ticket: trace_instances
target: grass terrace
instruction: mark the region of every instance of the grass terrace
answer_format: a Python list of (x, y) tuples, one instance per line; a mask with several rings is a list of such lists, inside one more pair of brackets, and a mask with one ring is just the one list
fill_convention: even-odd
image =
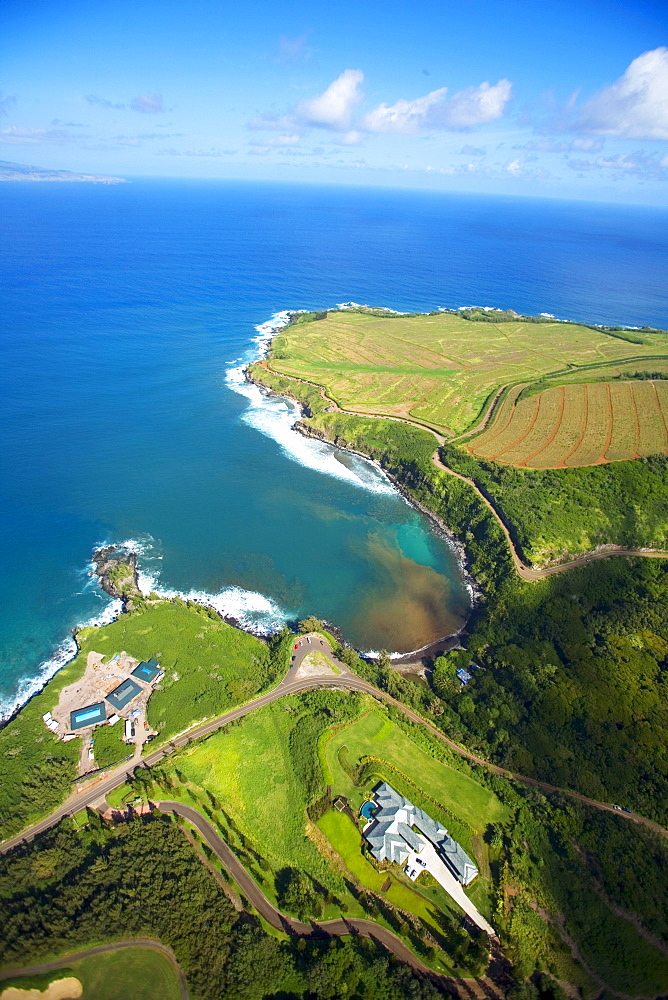
[(552, 321), (533, 322), (520, 316), (500, 322), (489, 322), (486, 317), (468, 318), (452, 313), (393, 315), (333, 310), (310, 322), (295, 324), (284, 329), (273, 339), (269, 368), (276, 373), (304, 379), (324, 387), (328, 395), (342, 407), (369, 414), (408, 417), (449, 435), (465, 432), (475, 424), (500, 387), (512, 383), (531, 383), (559, 371), (588, 370), (633, 361), (656, 368), (656, 359), (668, 360), (668, 335), (662, 332), (614, 333), (577, 324)]
[[(309, 821), (305, 808), (324, 794), (325, 785), (318, 761), (318, 736), (356, 729), (349, 717), (356, 718), (361, 703), (357, 696), (336, 692), (314, 692), (307, 695), (287, 698), (259, 710), (236, 724), (183, 751), (169, 774), (173, 775), (169, 795), (196, 806), (214, 822), (269, 898), (277, 905), (302, 917), (371, 916), (402, 934), (413, 948), (419, 940), (408, 927), (401, 928), (401, 909), (423, 923), (428, 933), (442, 944), (431, 959), (435, 968), (453, 970), (453, 960), (447, 958), (449, 943), (459, 938), (461, 914), (439, 885), (414, 885), (398, 870), (391, 873), (389, 890), (379, 892), (387, 879), (363, 855), (360, 831), (345, 814), (329, 810), (315, 822)], [(282, 887), (287, 873), (295, 870), (306, 876), (312, 910), (300, 912), (290, 905)], [(364, 904), (366, 888), (378, 894), (380, 902), (370, 913)], [(126, 798), (137, 793), (127, 790)]]

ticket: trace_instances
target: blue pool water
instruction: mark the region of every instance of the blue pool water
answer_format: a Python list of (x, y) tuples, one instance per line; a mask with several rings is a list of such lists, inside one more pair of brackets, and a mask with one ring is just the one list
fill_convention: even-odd
[(360, 810), (360, 815), (366, 819), (371, 820), (375, 814), (376, 808), (374, 801), (368, 801), (363, 804)]

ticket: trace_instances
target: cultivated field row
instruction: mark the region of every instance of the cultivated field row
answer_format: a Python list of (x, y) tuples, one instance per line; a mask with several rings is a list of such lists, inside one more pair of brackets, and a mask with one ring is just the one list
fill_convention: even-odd
[(581, 368), (587, 368), (587, 377), (612, 378), (624, 372), (632, 376), (638, 370), (653, 372), (665, 370), (668, 339), (664, 333), (647, 333), (641, 346), (588, 327), (555, 322), (537, 324), (523, 321), (496, 323), (473, 322), (451, 314), (388, 316), (333, 311), (316, 321), (286, 327), (274, 339), (268, 364), (273, 371), (322, 385), (330, 397), (342, 408), (368, 414), (409, 417), (450, 435), (460, 435), (477, 423), (501, 386), (540, 384), (543, 380), (558, 379), (558, 383), (582, 382)]
[(467, 443), (466, 448), (476, 457), (527, 468), (556, 468), (586, 466), (668, 453), (668, 381), (657, 379), (559, 385), (517, 402), (521, 387), (509, 392), (499, 406), (491, 423), (480, 435)]

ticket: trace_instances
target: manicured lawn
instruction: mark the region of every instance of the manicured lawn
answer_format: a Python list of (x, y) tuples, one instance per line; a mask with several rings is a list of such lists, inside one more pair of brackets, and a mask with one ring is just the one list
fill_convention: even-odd
[(357, 808), (368, 795), (369, 789), (357, 789), (339, 759), (340, 751), (345, 755), (350, 766), (355, 766), (363, 756), (377, 757), (391, 765), (415, 783), (423, 792), (465, 823), (476, 833), (482, 833), (488, 824), (502, 821), (508, 818), (507, 810), (493, 793), (463, 773), (432, 757), (413, 742), (406, 733), (380, 710), (373, 710), (321, 742), (328, 782), (332, 784), (334, 793), (345, 794)]
[[(215, 824), (219, 807), (232, 819), (238, 832), (246, 838), (245, 847), (251, 847), (264, 858), (275, 872), (286, 866), (301, 868), (333, 891), (346, 905), (350, 916), (367, 915), (346, 888), (342, 874), (331, 865), (306, 835), (305, 797), (290, 756), (289, 739), (298, 715), (291, 698), (268, 706), (246, 717), (240, 725), (221, 732), (190, 748), (177, 759), (176, 769), (191, 785), (174, 787), (169, 794), (208, 812)], [(366, 887), (378, 892), (386, 880), (362, 854), (361, 833), (345, 814), (330, 810), (318, 820), (317, 827), (341, 858), (347, 869)], [(437, 932), (441, 927), (437, 911), (454, 915), (459, 911), (439, 886), (425, 888), (405, 883), (400, 873), (393, 873), (391, 889), (384, 895), (388, 901), (427, 920)], [(395, 726), (380, 715), (376, 721), (388, 740), (394, 739)], [(273, 875), (262, 879), (262, 890), (274, 900)], [(340, 909), (327, 907), (325, 918), (339, 915)], [(233, 834), (232, 847), (239, 848), (238, 834)]]
[(21, 977), (0, 982), (0, 993), (10, 985), (23, 989), (37, 988), (44, 992), (50, 982), (74, 976), (83, 986), (82, 1000), (126, 1000), (130, 997), (134, 1000), (179, 1000), (181, 994), (177, 972), (167, 957), (148, 948), (132, 947), (87, 958), (70, 964), (65, 968), (49, 974), (31, 977)]
[(459, 908), (439, 885), (427, 887), (408, 882), (396, 867), (382, 875), (362, 854), (362, 832), (356, 828), (347, 815), (336, 810), (330, 810), (319, 819), (317, 824), (332, 846), (342, 858), (350, 872), (366, 887), (377, 893), (389, 877), (391, 884), (383, 896), (396, 906), (420, 917), (438, 932), (442, 927), (438, 919), (437, 910), (461, 916)]
[(347, 867), (359, 880), (362, 884), (371, 889), (378, 891), (387, 877), (380, 874), (364, 856), (361, 851), (361, 839), (360, 832), (355, 829), (348, 816), (336, 810), (330, 810), (319, 819), (317, 824), (337, 852), (343, 859)]
[(275, 872), (286, 866), (302, 868), (332, 888), (338, 895), (347, 894), (342, 880), (330, 867), (306, 834), (305, 793), (294, 771), (289, 748), (289, 736), (296, 720), (294, 707), (282, 701), (261, 709), (246, 717), (240, 725), (222, 731), (194, 746), (178, 759), (177, 768), (190, 782), (208, 790)]

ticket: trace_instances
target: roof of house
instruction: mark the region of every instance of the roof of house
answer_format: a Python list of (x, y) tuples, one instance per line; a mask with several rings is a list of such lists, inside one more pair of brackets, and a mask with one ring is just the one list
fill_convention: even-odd
[(143, 691), (135, 681), (128, 677), (119, 685), (108, 694), (106, 696), (106, 700), (117, 710), (121, 710), (134, 698)]
[(424, 847), (424, 840), (420, 834), (432, 843), (444, 861), (460, 881), (467, 885), (479, 871), (460, 845), (452, 838), (441, 824), (401, 795), (386, 782), (382, 782), (375, 791), (377, 810), (373, 820), (363, 832), (373, 854), (377, 859), (403, 864), (412, 851), (419, 852)]
[(152, 682), (158, 675), (160, 671), (158, 661), (153, 658), (147, 661), (142, 661), (132, 672), (133, 675), (148, 683)]
[(106, 720), (106, 711), (103, 701), (74, 710), (70, 714), (70, 729), (75, 730), (95, 725)]

